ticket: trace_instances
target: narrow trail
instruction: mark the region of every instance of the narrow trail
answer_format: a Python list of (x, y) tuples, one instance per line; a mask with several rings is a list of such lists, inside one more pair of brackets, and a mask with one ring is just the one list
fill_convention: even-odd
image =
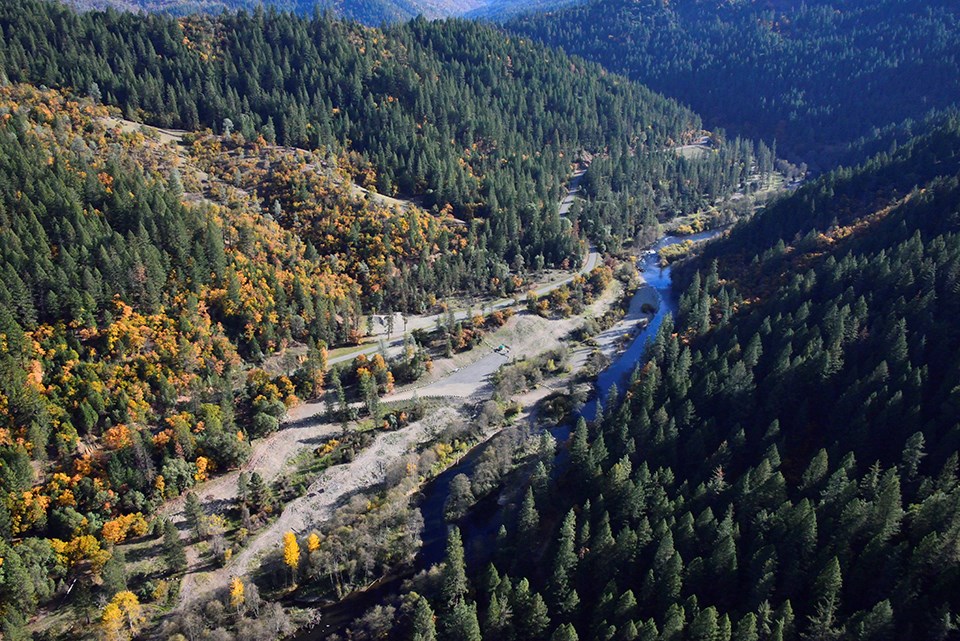
[(328, 468), (313, 481), (304, 495), (286, 504), (278, 518), (256, 533), (255, 537), (222, 568), (203, 563), (194, 557), (193, 563), (196, 570), (186, 576), (182, 587), (179, 607), (213, 596), (218, 589), (225, 589), (233, 576), (250, 576), (269, 553), (280, 549), (283, 533), (291, 531), (301, 537), (331, 518), (335, 510), (357, 495), (374, 487), (384, 481), (388, 463), (402, 456), (418, 443), (429, 440), (450, 424), (467, 419), (462, 413), (452, 407), (444, 407), (400, 431), (379, 433), (372, 444), (363, 450), (349, 463)]
[[(231, 471), (216, 477), (195, 488), (205, 512), (211, 514), (223, 512), (232, 506), (238, 494), (238, 478), (241, 470), (249, 473), (258, 472), (269, 485), (280, 474), (286, 462), (304, 448), (315, 447), (340, 431), (340, 426), (329, 423), (314, 417), (321, 408), (320, 403), (308, 403), (291, 409), (281, 429), (268, 437), (255, 441), (250, 459), (239, 469)], [(197, 544), (186, 547), (188, 570), (181, 583), (180, 604), (189, 603), (196, 598), (197, 588), (210, 563), (200, 556)], [(179, 529), (182, 539), (188, 540), (193, 537), (188, 528), (184, 509), (185, 494), (165, 504), (161, 510)]]

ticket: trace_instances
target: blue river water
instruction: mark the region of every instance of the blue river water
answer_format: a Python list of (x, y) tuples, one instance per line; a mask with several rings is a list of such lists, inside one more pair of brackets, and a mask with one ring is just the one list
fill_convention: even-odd
[[(579, 413), (589, 421), (595, 417), (598, 399), (605, 399), (614, 384), (622, 393), (626, 381), (643, 358), (647, 342), (655, 336), (667, 314), (676, 315), (679, 297), (671, 288), (671, 267), (660, 267), (658, 252), (661, 248), (686, 241), (700, 242), (718, 236), (723, 230), (711, 230), (693, 235), (681, 237), (665, 236), (642, 255), (639, 266), (644, 281), (658, 293), (658, 308), (651, 320), (598, 376), (593, 394)], [(418, 506), (424, 521), (422, 545), (414, 564), (417, 571), (443, 561), (448, 525), (444, 516), (444, 510), (452, 479), (459, 474), (471, 474), (489, 442), (473, 449), (456, 464), (439, 475), (423, 488)], [(369, 589), (322, 608), (321, 623), (312, 630), (302, 632), (294, 637), (298, 641), (318, 641), (339, 630), (370, 607), (398, 591), (403, 577), (396, 576), (386, 579)], [(496, 491), (477, 505), (460, 523), (468, 562), (476, 562), (489, 554), (499, 522)], [(571, 429), (570, 424), (550, 429), (559, 442), (567, 439)]]
[(641, 362), (648, 341), (655, 337), (667, 314), (675, 317), (678, 309), (679, 294), (671, 288), (671, 267), (660, 267), (658, 251), (664, 247), (688, 241), (699, 242), (716, 237), (723, 230), (709, 230), (696, 234), (682, 237), (668, 236), (664, 237), (643, 254), (639, 266), (643, 280), (657, 291), (659, 304), (655, 314), (648, 323), (635, 337), (625, 351), (617, 355), (610, 365), (599, 374), (595, 386), (595, 392), (579, 413), (589, 421), (595, 417), (598, 399), (605, 399), (614, 384), (622, 394), (625, 388), (625, 382)]

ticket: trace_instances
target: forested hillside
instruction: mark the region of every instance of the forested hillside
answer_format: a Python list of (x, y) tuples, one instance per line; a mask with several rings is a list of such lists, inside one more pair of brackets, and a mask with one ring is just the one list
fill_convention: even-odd
[(922, 119), (929, 111), (955, 104), (960, 94), (960, 15), (956, 4), (948, 1), (874, 0), (853, 3), (828, 0), (773, 2), (718, 2), (710, 0), (643, 1), (598, 0), (545, 14), (531, 14), (510, 22), (507, 28), (518, 34), (535, 38), (593, 60), (692, 106), (713, 126), (722, 125), (743, 135), (778, 141), (781, 150), (796, 162), (804, 161), (818, 170), (830, 169), (839, 160), (847, 160), (847, 147), (854, 141), (890, 124)]
[[(157, 639), (276, 639), (290, 632), (286, 610), (354, 619), (360, 606), (395, 592), (355, 624), (334, 620), (347, 637), (456, 641), (778, 641), (958, 638), (960, 611), (960, 119), (948, 108), (959, 96), (957, 8), (946, 2), (661, 2), (605, 0), (511, 23), (520, 36), (460, 19), (371, 28), (322, 15), (259, 9), (212, 16), (85, 12), (41, 0), (0, 0), (0, 630), (3, 639), (133, 638), (148, 624)], [(679, 235), (732, 223), (728, 232), (672, 267), (679, 313), (663, 322), (632, 377), (603, 401), (595, 419), (557, 427), (552, 417), (575, 413), (594, 374), (630, 333), (655, 319), (656, 293), (637, 287), (631, 256), (671, 228)], [(531, 35), (562, 44), (704, 109), (744, 137), (705, 129), (697, 114), (625, 77), (532, 41)], [(757, 211), (756, 205), (803, 172), (777, 157), (777, 149), (827, 168), (842, 158), (874, 155), (852, 168), (836, 169)], [(404, 311), (402, 341), (360, 347), (372, 312), (393, 320)], [(561, 215), (558, 205), (576, 171), (580, 197)], [(289, 408), (326, 396), (313, 407), (279, 431)], [(450, 523), (447, 560), (430, 550)]]
[(577, 0), (490, 0), (478, 6), (466, 8), (460, 13), (465, 17), (470, 19), (491, 20), (503, 20), (529, 12), (539, 12), (551, 10), (575, 4)]
[(495, 549), (471, 546), (466, 573), (460, 533), (452, 533), (443, 571), (423, 578), (401, 608), (410, 638), (481, 639), (703, 639), (955, 639), (960, 603), (958, 447), (960, 443), (960, 334), (956, 321), (960, 303), (960, 126), (955, 120), (855, 169), (831, 173), (741, 225), (681, 269), (686, 287), (676, 322), (665, 322), (622, 395), (609, 397), (595, 423), (579, 422), (561, 456), (534, 458), (527, 493), (506, 492), (516, 503), (506, 511)]
[(112, 546), (147, 532), (147, 519), (162, 502), (216, 473), (246, 460), (250, 439), (274, 430), (287, 405), (316, 394), (323, 381), (322, 352), (316, 349), (295, 374), (273, 380), (255, 369), (244, 384), (244, 368), (293, 339), (341, 341), (359, 325), (360, 287), (353, 279), (316, 260), (316, 250), (262, 215), (258, 206), (239, 190), (220, 203), (198, 195), (196, 172), (138, 132), (124, 133), (103, 107), (23, 86), (0, 88), (0, 421), (0, 533), (3, 563), (0, 622), (5, 639), (24, 639), (24, 622), (39, 605), (68, 593), (91, 608), (100, 594), (109, 599), (123, 574), (122, 557), (114, 558)]
[[(9, 79), (78, 89), (121, 107), (130, 119), (166, 127), (209, 127), (220, 134), (228, 123), (248, 141), (262, 135), (268, 143), (358, 153), (353, 179), (382, 193), (416, 198), (425, 208), (448, 213), (475, 226), (477, 263), (486, 267), (557, 266), (577, 261), (581, 253), (579, 230), (557, 214), (556, 203), (581, 152), (604, 154), (613, 149), (624, 168), (645, 171), (652, 189), (637, 189), (637, 211), (648, 208), (663, 219), (699, 206), (688, 177), (720, 176), (713, 200), (742, 187), (716, 155), (687, 159), (669, 150), (701, 131), (696, 115), (634, 83), (525, 40), (507, 38), (491, 28), (457, 20), (435, 23), (419, 20), (381, 32), (323, 16), (308, 18), (263, 11), (178, 20), (162, 16), (90, 12), (80, 15), (50, 2), (0, 2), (0, 63)], [(739, 158), (738, 178), (750, 175), (753, 158)], [(622, 221), (635, 232), (642, 220), (633, 214)]]
[[(660, 224), (679, 215), (725, 211), (726, 199), (767, 183), (772, 168), (767, 146), (720, 138), (691, 155), (680, 148), (705, 135), (695, 114), (617, 75), (468, 21), (416, 22), (383, 31), (319, 16), (307, 18), (264, 11), (189, 18), (104, 12), (76, 13), (56, 3), (0, 1), (0, 398), (0, 624), (4, 638), (23, 639), (33, 624), (52, 637), (75, 638), (83, 620), (100, 620), (88, 633), (135, 629), (174, 600), (177, 582), (188, 564), (173, 522), (151, 517), (189, 489), (248, 461), (252, 441), (276, 432), (289, 407), (325, 394), (326, 346), (354, 345), (364, 336), (368, 311), (436, 312), (449, 295), (518, 296), (546, 267), (577, 268), (590, 242), (614, 251), (657, 235)], [(397, 363), (379, 354), (331, 377), (330, 391), (347, 422), (351, 403), (376, 405), (395, 380), (409, 382), (424, 374), (429, 357), (412, 338)], [(232, 525), (237, 547), (279, 507), (261, 478), (249, 514)], [(204, 554), (225, 565), (234, 549), (223, 537), (224, 516), (202, 517)], [(557, 205), (575, 168), (587, 166), (586, 204), (561, 217)], [(124, 545), (136, 548), (136, 558), (125, 562)], [(257, 627), (262, 636), (273, 618), (264, 616)]]

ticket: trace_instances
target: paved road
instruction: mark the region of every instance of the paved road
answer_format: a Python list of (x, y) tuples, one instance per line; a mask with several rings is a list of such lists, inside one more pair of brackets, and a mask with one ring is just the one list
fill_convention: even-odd
[[(402, 346), (405, 336), (419, 329), (433, 329), (441, 317), (445, 318), (447, 314), (440, 314), (409, 316), (406, 323), (405, 332), (398, 332), (394, 338), (382, 341), (387, 352), (390, 353)], [(591, 246), (581, 268), (577, 271), (560, 280), (543, 286), (534, 290), (537, 296), (543, 296), (562, 286), (571, 282), (576, 276), (587, 274), (599, 264), (600, 256), (595, 247)], [(567, 214), (579, 190), (579, 183), (585, 171), (581, 170), (574, 173), (568, 187), (568, 192), (560, 204), (560, 215)], [(361, 354), (370, 355), (380, 350), (381, 341), (370, 342), (366, 348), (328, 359), (329, 365), (351, 360)], [(518, 302), (516, 298), (504, 298), (482, 307), (489, 312), (498, 311), (522, 306), (525, 302)], [(471, 309), (454, 310), (454, 320), (465, 320), (471, 312)]]
[(569, 211), (580, 189), (580, 181), (587, 170), (578, 170), (573, 175), (568, 187), (568, 192), (561, 202), (559, 210), (560, 215), (566, 215)]

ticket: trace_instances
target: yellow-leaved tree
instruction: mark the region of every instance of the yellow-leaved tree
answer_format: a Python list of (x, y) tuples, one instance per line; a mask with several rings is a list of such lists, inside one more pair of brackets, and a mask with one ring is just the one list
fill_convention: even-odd
[(104, 638), (110, 641), (126, 641), (129, 637), (120, 608), (115, 604), (111, 602), (106, 605), (102, 613), (101, 622)]
[(284, 563), (291, 569), (291, 584), (295, 583), (300, 559), (300, 547), (295, 534), (291, 531), (284, 533), (283, 542), (283, 553)]
[(311, 553), (317, 551), (320, 547), (321, 541), (319, 535), (315, 532), (311, 532), (307, 540), (307, 544), (308, 552)]
[(126, 641), (132, 638), (137, 634), (144, 619), (139, 601), (135, 594), (129, 591), (122, 591), (117, 593), (105, 607), (101, 617), (101, 621), (104, 633), (104, 637), (110, 641)]
[(239, 577), (235, 577), (231, 580), (230, 591), (230, 603), (235, 609), (239, 616), (241, 613), (241, 609), (245, 601), (245, 588), (242, 581)]

